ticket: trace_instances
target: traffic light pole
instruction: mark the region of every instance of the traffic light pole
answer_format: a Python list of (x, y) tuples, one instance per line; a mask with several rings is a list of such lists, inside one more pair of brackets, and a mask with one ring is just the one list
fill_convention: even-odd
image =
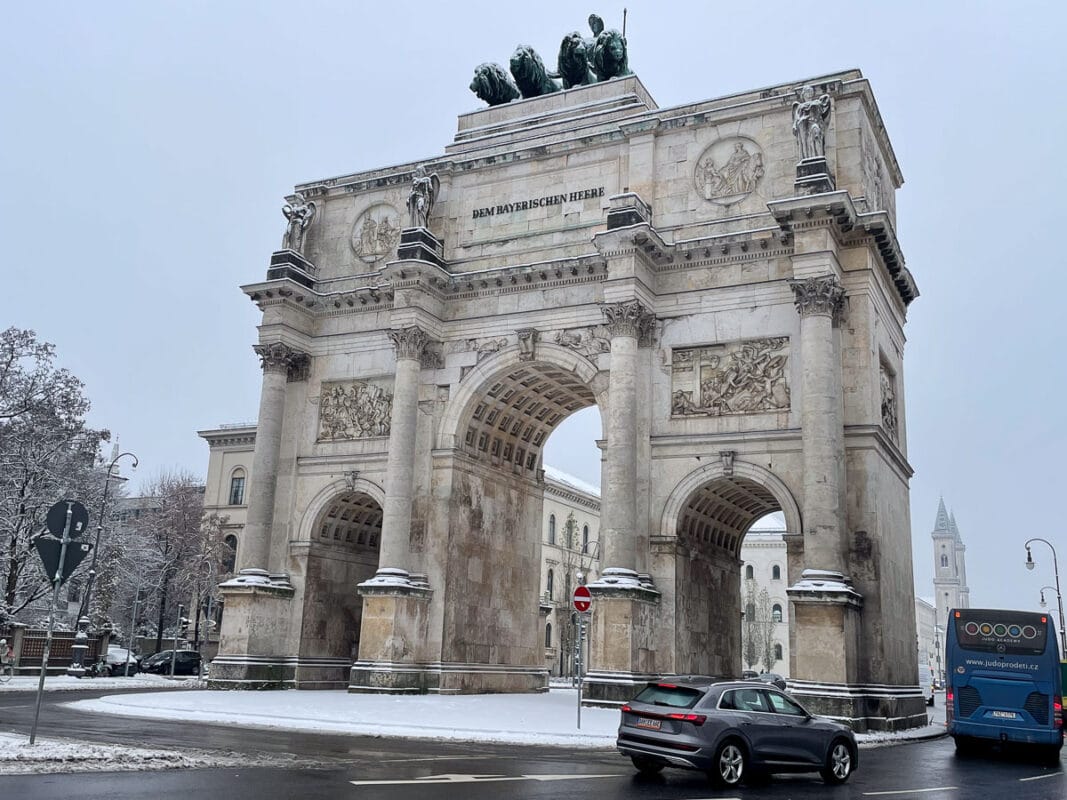
[(56, 572), (53, 578), (53, 593), (49, 616), (49, 621), (43, 654), (35, 707), (34, 719), (29, 740), (30, 746), (35, 744), (43, 692), (55, 622), (55, 613), (62, 581), (67, 548), (70, 541), (70, 532), (73, 513), (73, 502), (67, 502), (66, 521), (63, 531), (59, 560)]
[(178, 642), (181, 629), (181, 623), (183, 618), (184, 604), (178, 604), (178, 613), (173, 646), (171, 659), (170, 672), (170, 676), (172, 679), (175, 675), (176, 655), (178, 648)]

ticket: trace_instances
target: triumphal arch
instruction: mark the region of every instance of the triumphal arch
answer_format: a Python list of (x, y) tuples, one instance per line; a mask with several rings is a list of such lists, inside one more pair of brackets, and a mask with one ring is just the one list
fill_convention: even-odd
[(787, 527), (792, 690), (814, 709), (851, 720), (858, 730), (926, 723), (917, 687), (903, 380), (904, 322), (917, 289), (896, 241), (894, 192), (903, 179), (867, 79), (855, 70), (662, 109), (630, 70), (539, 91), (516, 68), (516, 87), (500, 67), (482, 65), (472, 88), (492, 105), (459, 116), (457, 135), (438, 158), (301, 184), (288, 199), (286, 241), (271, 259), (265, 280), (242, 288), (261, 309), (262, 394), (238, 578), (226, 584), (221, 653), (211, 668), (218, 686), (344, 687), (361, 692), (492, 692), (545, 690), (547, 681), (539, 621), (542, 447), (563, 418), (595, 403), (603, 419), (601, 573), (590, 585), (594, 600), (586, 693), (593, 703), (619, 703), (652, 676), (692, 673), (732, 675), (740, 672), (740, 546), (751, 523), (773, 510), (783, 512)]

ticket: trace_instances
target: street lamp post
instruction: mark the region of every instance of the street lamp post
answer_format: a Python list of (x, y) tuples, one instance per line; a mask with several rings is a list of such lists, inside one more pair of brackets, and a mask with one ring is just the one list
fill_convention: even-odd
[(80, 677), (85, 672), (84, 658), (88, 648), (87, 641), (88, 636), (87, 629), (90, 621), (88, 617), (90, 600), (95, 580), (97, 563), (110, 483), (115, 476), (113, 474), (115, 466), (119, 460), (127, 456), (133, 459), (132, 469), (137, 469), (139, 459), (131, 452), (123, 452), (113, 458), (107, 469), (96, 530), (87, 584), (78, 615), (78, 629), (72, 649), (72, 663), (68, 670), (68, 674)]
[(1033, 570), (1035, 566), (1032, 556), (1030, 545), (1034, 541), (1042, 542), (1049, 547), (1053, 555), (1055, 586), (1058, 604), (1059, 626), (1061, 650), (1060, 648), (1061, 659), (1067, 659), (1067, 632), (1064, 628), (1064, 618), (1063, 603), (1060, 585), (1057, 556), (1055, 548), (1050, 542), (1042, 538), (1035, 537), (1026, 541), (1024, 545), (1027, 552), (1026, 566), (1028, 570)]

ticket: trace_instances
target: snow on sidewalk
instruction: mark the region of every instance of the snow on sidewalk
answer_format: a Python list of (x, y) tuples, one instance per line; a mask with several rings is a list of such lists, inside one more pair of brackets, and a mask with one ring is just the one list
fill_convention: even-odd
[(220, 766), (245, 762), (234, 757), (195, 753), (142, 749), (119, 745), (106, 745), (77, 741), (38, 738), (33, 746), (29, 745), (27, 736), (0, 732), (0, 775), (72, 772), (144, 770)]
[[(44, 691), (64, 691), (112, 689), (203, 688), (204, 683), (195, 678), (170, 678), (165, 676), (150, 674), (128, 677), (119, 676), (113, 677), (81, 678), (65, 675), (46, 675)], [(6, 683), (0, 683), (0, 694), (7, 692), (36, 692), (38, 688), (39, 676), (16, 676)]]
[[(176, 693), (129, 694), (79, 701), (68, 705), (79, 710), (161, 719), (174, 719), (315, 732), (478, 742), (614, 748), (619, 718), (618, 709), (582, 708), (580, 731), (576, 725), (577, 690), (555, 688), (547, 694), (444, 695), (397, 696), (348, 693), (344, 691), (192, 691)], [(936, 723), (921, 729), (891, 734), (858, 734), (858, 742), (875, 746), (943, 735), (944, 728)]]

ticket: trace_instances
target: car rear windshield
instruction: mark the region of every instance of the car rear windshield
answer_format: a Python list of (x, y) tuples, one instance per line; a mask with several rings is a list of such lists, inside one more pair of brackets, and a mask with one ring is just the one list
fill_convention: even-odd
[(692, 708), (705, 693), (701, 690), (669, 684), (650, 684), (635, 698), (635, 702), (680, 708)]

